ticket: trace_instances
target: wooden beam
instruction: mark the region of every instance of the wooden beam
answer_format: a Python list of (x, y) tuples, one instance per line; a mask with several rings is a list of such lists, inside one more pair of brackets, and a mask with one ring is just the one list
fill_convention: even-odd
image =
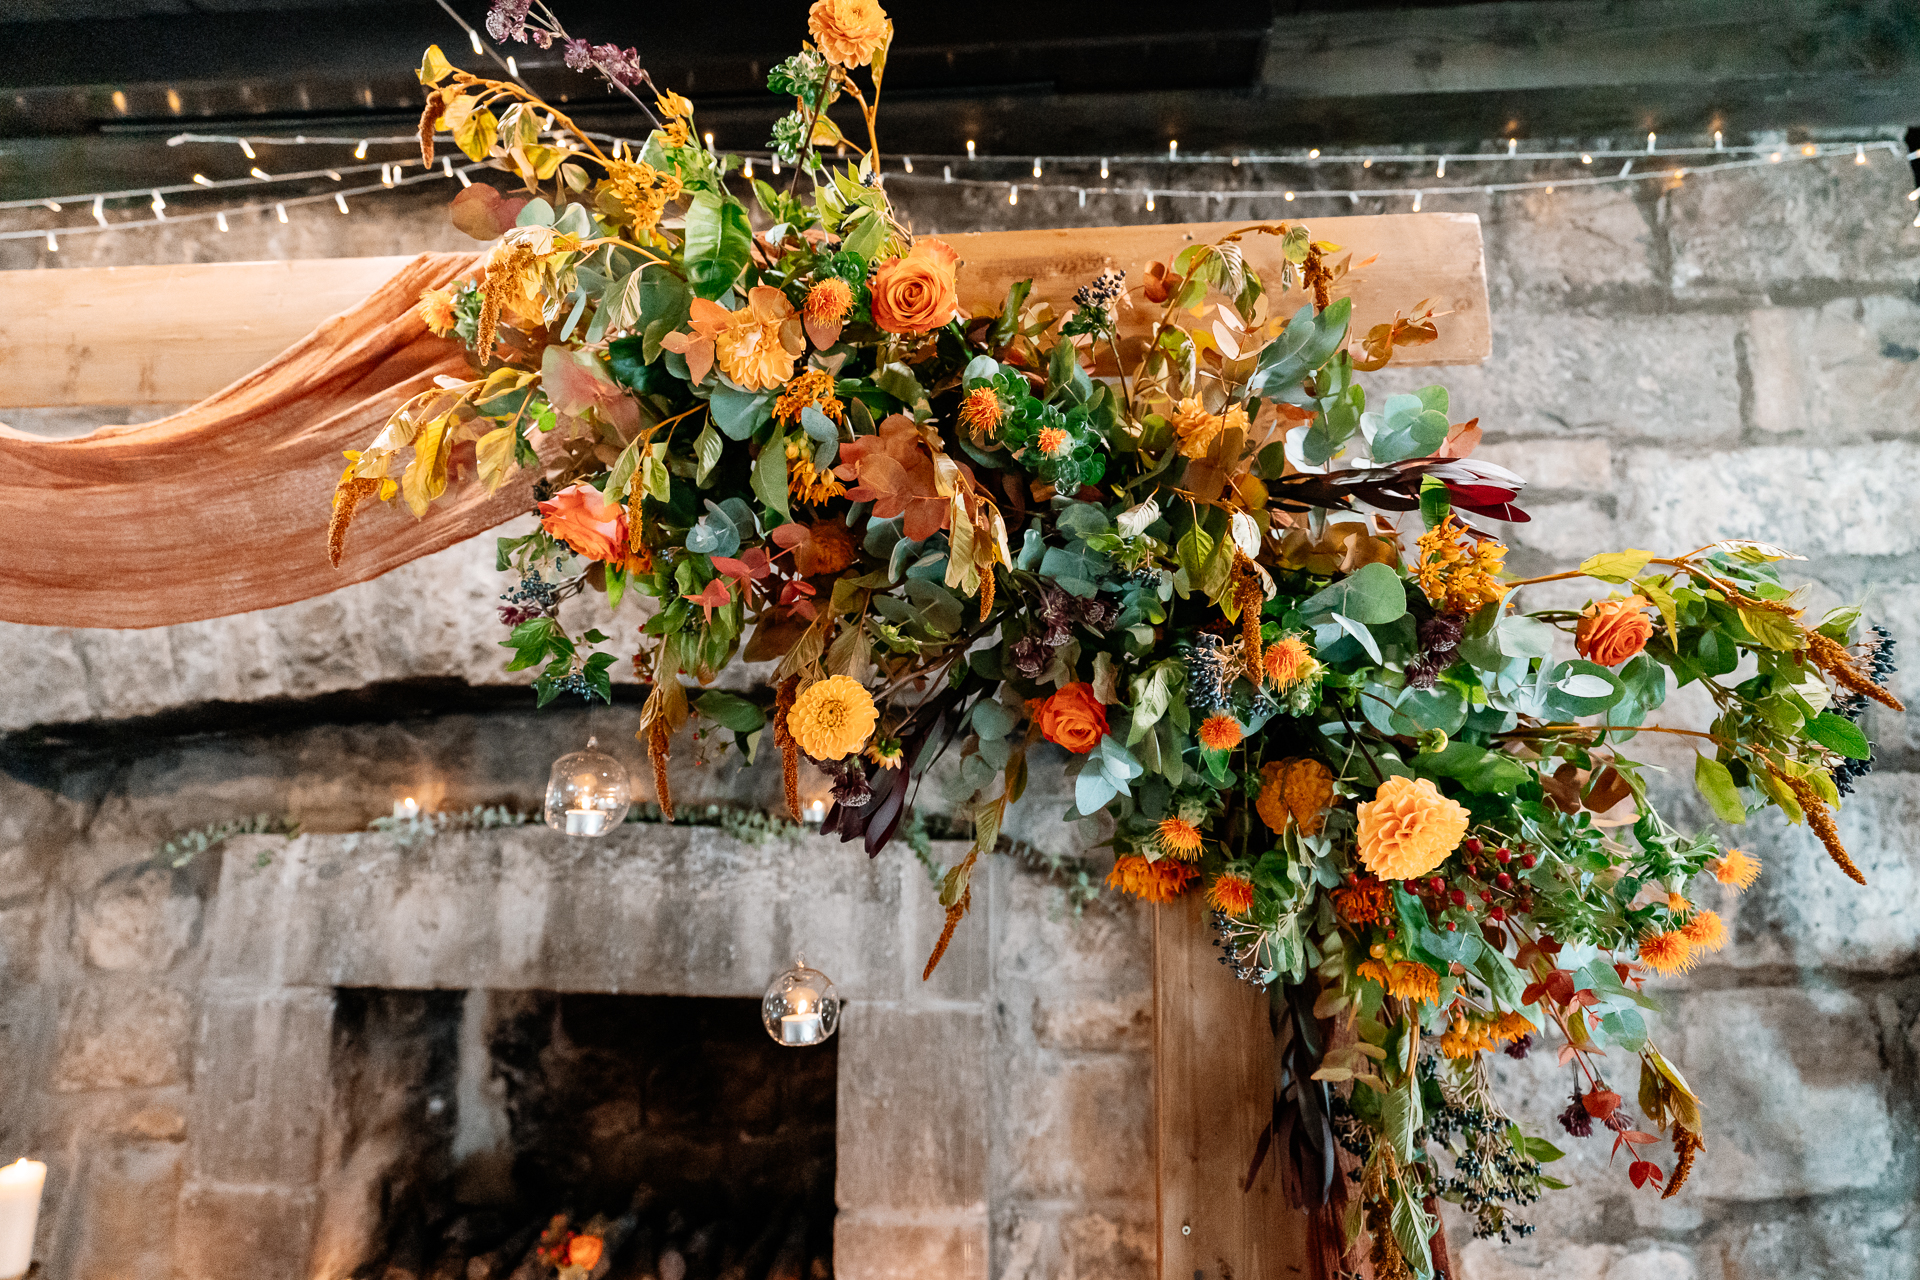
[(1275, 1046), (1267, 995), (1236, 979), (1220, 964), (1202, 895), (1192, 893), (1153, 909), (1154, 1034), (1158, 1277), (1162, 1280), (1287, 1280), (1310, 1275), (1307, 1218), (1288, 1203), (1280, 1173), (1281, 1152), (1271, 1145), (1250, 1184), (1246, 1178), (1274, 1112)]
[(0, 406), (55, 406), (173, 404), (198, 402), (265, 364), (314, 329), (323, 320), (364, 300), (413, 258), (389, 257), (5, 272), (0, 297)]
[[(0, 406), (138, 405), (198, 402), (272, 359), (326, 319), (362, 300), (410, 259), (381, 258), (5, 272), (0, 287)], [(1357, 329), (1430, 297), (1452, 314), (1442, 321), (1440, 341), (1404, 352), (1402, 364), (1452, 364), (1483, 360), (1491, 347), (1479, 224), (1473, 215), (1429, 214), (1314, 219), (1315, 237), (1341, 242), (1358, 260), (1377, 253), (1380, 260), (1350, 278)], [(1217, 238), (1245, 222), (965, 234), (946, 237), (963, 255), (962, 302), (971, 310), (998, 310), (1012, 281), (1034, 278), (1034, 300), (1051, 300), (1058, 315), (1070, 313), (1072, 293), (1107, 266), (1125, 270), (1137, 287), (1150, 260), (1168, 261), (1189, 242)], [(1278, 280), (1279, 238), (1255, 235), (1245, 242), (1247, 257), (1268, 278)], [(1124, 313), (1124, 332), (1138, 340), (1155, 309), (1137, 305)], [(1276, 314), (1290, 314), (1304, 299), (1280, 299)]]

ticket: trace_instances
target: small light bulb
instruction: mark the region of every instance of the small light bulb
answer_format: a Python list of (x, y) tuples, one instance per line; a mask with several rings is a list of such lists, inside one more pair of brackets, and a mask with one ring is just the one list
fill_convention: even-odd
[(1308, 152), (1308, 159), (1318, 159), (1322, 151), (1318, 148), (1311, 148)]
[(59, 248), (59, 243), (54, 233), (48, 232), (46, 235), (46, 247), (49, 252), (58, 252)]
[(214, 185), (213, 181), (204, 175), (199, 173), (192, 174), (192, 181), (200, 186), (210, 187)]
[(162, 210), (166, 207), (166, 203), (162, 194), (157, 188), (152, 193), (150, 204), (157, 211)]
[(326, 176), (331, 180), (337, 182), (342, 181), (342, 176), (338, 170), (329, 168), (324, 171)]
[(1078, 206), (1085, 209), (1087, 198), (1087, 192), (1085, 188), (1078, 188)]
[(278, 219), (283, 225), (289, 221), (285, 205), (282, 203), (276, 203), (275, 208)]
[(1509, 138), (1507, 144), (1507, 153), (1509, 157), (1516, 155), (1517, 149), (1517, 139)]
[(1906, 197), (1907, 201), (1912, 202), (1920, 201), (1920, 187), (1917, 187), (1908, 193)]
[(1783, 157), (1781, 152), (1776, 151), (1770, 154), (1768, 158), (1770, 163), (1779, 163)]
[(128, 108), (128, 101), (124, 91), (114, 90), (111, 96), (111, 102), (118, 114), (126, 115)]
[(224, 233), (228, 231), (229, 227), (225, 211), (216, 213), (216, 222), (219, 230)]
[(460, 182), (463, 188), (471, 187), (472, 183), (465, 170), (455, 170), (455, 176)]
[(336, 193), (335, 200), (339, 212), (343, 215), (349, 214), (350, 210), (345, 197), (343, 193)]
[(903, 168), (906, 173), (913, 173), (913, 164), (911, 156), (903, 156)]
[(1412, 212), (1417, 212), (1421, 211), (1424, 193), (1416, 190), (1412, 204)]
[(1231, 167), (1240, 167), (1241, 163), (1241, 158), (1236, 155), (1231, 158), (1230, 163)]
[(468, 32), (473, 51), (476, 56), (484, 55), (484, 48), (477, 30), (469, 28)]
[(97, 223), (104, 227), (109, 225), (104, 209), (104, 196), (96, 196), (93, 203), (92, 214)]
[(976, 142), (972, 139), (968, 139), (966, 143), (966, 148), (968, 159), (971, 160), (975, 158), (976, 152)]
[(1032, 171), (1032, 176), (1038, 178), (1042, 176), (1042, 162), (1040, 158), (1036, 157), (1033, 162)]
[(1544, 189), (1546, 194), (1552, 194), (1555, 189), (1553, 185), (1549, 184)]
[(710, 130), (703, 135), (706, 148), (711, 152), (714, 150), (714, 135)]
[(1284, 199), (1290, 203), (1296, 199), (1296, 192), (1289, 190), (1284, 193)]
[(1582, 153), (1580, 157), (1580, 163), (1584, 165), (1591, 165), (1594, 159), (1590, 153)]
[(1018, 201), (1019, 189), (1017, 185), (1010, 185), (1009, 190), (1008, 201), (1009, 205), (1017, 205)]
[(354, 152), (354, 158), (359, 159), (365, 159), (368, 149), (368, 141), (363, 138), (358, 144)]
[(1441, 156), (1438, 162), (1435, 175), (1437, 177), (1444, 177), (1446, 172), (1446, 156)]
[(257, 158), (255, 151), (248, 140), (243, 138), (238, 140), (238, 145), (246, 159), (252, 160)]
[(1368, 157), (1363, 160), (1362, 165), (1363, 169), (1370, 169), (1374, 163), (1373, 157)]
[(950, 182), (953, 180), (951, 166), (949, 165), (943, 165), (943, 181)]
[(1103, 157), (1101, 161), (1100, 172), (1100, 176), (1103, 181), (1109, 179), (1109, 162), (1107, 158)]
[(250, 175), (259, 180), (265, 181), (270, 179), (270, 175), (257, 166), (250, 168)]
[(1723, 131), (1716, 129), (1714, 132), (1714, 150), (1719, 151), (1724, 150), (1723, 137)]
[(1646, 148), (1648, 152), (1654, 152), (1656, 145), (1656, 133), (1650, 130), (1647, 135), (1647, 139)]
[(383, 163), (381, 167), (380, 183), (384, 186), (390, 187), (394, 185), (390, 165)]
[(1801, 149), (1802, 156), (1813, 156), (1817, 154), (1818, 148), (1812, 144), (1804, 144)]
[(1145, 206), (1148, 211), (1153, 211), (1155, 208), (1155, 199), (1152, 191), (1147, 191)]
[(1862, 166), (1866, 165), (1868, 161), (1863, 145), (1856, 144), (1856, 153), (1853, 161), (1855, 165)]
[(519, 74), (515, 57), (510, 54), (507, 59), (507, 67), (510, 77), (517, 79), (519, 78)]
[(743, 179), (751, 180), (752, 176), (752, 157), (743, 157), (742, 174)]
[(1168, 160), (1177, 160), (1178, 156), (1178, 144), (1177, 140), (1169, 140), (1168, 147)]
[(54, 212), (61, 212), (64, 206), (58, 201), (49, 199), (42, 202), (46, 208)]

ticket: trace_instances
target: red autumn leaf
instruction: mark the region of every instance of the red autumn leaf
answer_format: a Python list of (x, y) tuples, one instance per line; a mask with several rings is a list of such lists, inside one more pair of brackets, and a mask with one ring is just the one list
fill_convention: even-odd
[(711, 556), (712, 563), (718, 572), (745, 585), (768, 576), (771, 571), (771, 562), (765, 550), (757, 546), (745, 550), (740, 558)]
[(1576, 1007), (1590, 1007), (1599, 1004), (1599, 998), (1593, 991), (1583, 989), (1575, 993), (1571, 1001), (1566, 1002)]
[(706, 622), (711, 623), (713, 609), (731, 605), (732, 598), (724, 578), (715, 578), (708, 583), (701, 593), (684, 597), (691, 602), (700, 605), (705, 611)]
[(1561, 969), (1555, 969), (1547, 975), (1544, 981), (1549, 995), (1555, 1000), (1561, 1003), (1569, 1003), (1574, 997), (1574, 986), (1571, 972)]
[(1621, 1100), (1619, 1094), (1603, 1087), (1598, 1087), (1581, 1096), (1582, 1107), (1595, 1119), (1605, 1121), (1618, 1107)]
[(1542, 982), (1535, 982), (1528, 985), (1523, 992), (1522, 1005), (1535, 1004), (1546, 991), (1546, 985)]
[(1654, 1144), (1660, 1141), (1659, 1135), (1636, 1130), (1628, 1130), (1619, 1135), (1621, 1140), (1628, 1143), (1635, 1143)]
[(1630, 1166), (1629, 1175), (1635, 1188), (1642, 1188), (1650, 1183), (1657, 1188), (1663, 1181), (1663, 1174), (1657, 1165), (1651, 1161), (1637, 1160)]
[(860, 437), (841, 446), (837, 474), (843, 481), (858, 480), (858, 485), (848, 491), (849, 500), (874, 502), (873, 517), (883, 519), (904, 517), (904, 536), (920, 542), (949, 525), (950, 501), (938, 493), (932, 457), (912, 420), (897, 414), (886, 419), (874, 435)]
[(1572, 1043), (1563, 1043), (1558, 1051), (1557, 1056), (1557, 1065), (1564, 1066), (1573, 1059), (1578, 1051)]
[(789, 609), (794, 616), (812, 620), (818, 612), (810, 600), (817, 594), (813, 584), (797, 578), (785, 582), (778, 602), (781, 607)]
[(1632, 966), (1625, 963), (1615, 962), (1613, 966), (1623, 984), (1629, 981), (1640, 981), (1633, 973)]

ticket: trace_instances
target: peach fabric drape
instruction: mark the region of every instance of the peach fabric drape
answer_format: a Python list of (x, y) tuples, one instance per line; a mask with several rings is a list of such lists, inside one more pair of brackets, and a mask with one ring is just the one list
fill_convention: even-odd
[(445, 286), (476, 266), (475, 254), (428, 254), (413, 261), (363, 302), (325, 322), (273, 361), (183, 413), (154, 422), (106, 429), (72, 440), (46, 440), (0, 428), (0, 619), (23, 624), (140, 629), (228, 615), (307, 599), (368, 578), (487, 530), (533, 506), (526, 475), (489, 498), (478, 485), (459, 486), (417, 522), (402, 505), (362, 504), (338, 571), (327, 562), (326, 535), (333, 486), (345, 464), (341, 451), (366, 444), (396, 407), (438, 375), (471, 376), (461, 347), (429, 333), (413, 310), (422, 289)]

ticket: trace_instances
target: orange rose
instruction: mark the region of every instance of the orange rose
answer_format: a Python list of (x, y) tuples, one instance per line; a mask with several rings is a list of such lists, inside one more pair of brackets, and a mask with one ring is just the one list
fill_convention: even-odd
[(1094, 749), (1109, 728), (1105, 711), (1089, 683), (1081, 682), (1067, 685), (1033, 709), (1033, 719), (1045, 738), (1077, 754), (1086, 754)]
[(1575, 632), (1575, 646), (1581, 656), (1602, 666), (1613, 667), (1625, 662), (1642, 651), (1655, 630), (1652, 621), (1643, 611), (1650, 602), (1636, 594), (1623, 599), (1594, 602), (1583, 611)]
[(624, 565), (629, 559), (628, 521), (623, 507), (616, 503), (603, 505), (598, 491), (587, 485), (576, 485), (539, 504), (543, 527), (548, 534), (564, 543), (577, 553), (591, 559)]
[(830, 62), (848, 68), (868, 65), (890, 40), (891, 26), (886, 14), (874, 0), (816, 0), (809, 10), (808, 23), (810, 33), (821, 54)]
[(876, 271), (871, 288), (871, 309), (875, 325), (889, 332), (903, 334), (923, 334), (946, 325), (958, 310), (956, 284), (958, 256), (950, 246), (938, 240), (919, 240), (908, 255), (882, 263)]

